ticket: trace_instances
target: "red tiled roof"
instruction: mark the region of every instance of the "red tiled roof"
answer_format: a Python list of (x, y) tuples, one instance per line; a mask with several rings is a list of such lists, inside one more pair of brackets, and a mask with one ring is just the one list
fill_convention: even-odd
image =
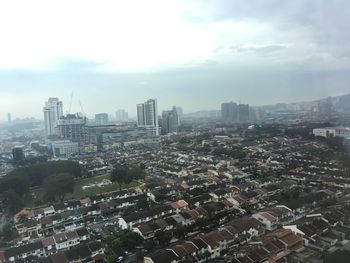
[(5, 261), (5, 252), (4, 251), (0, 251), (0, 261)]
[(272, 222), (276, 221), (276, 218), (272, 216), (272, 215), (266, 212), (258, 212), (257, 214), (269, 221)]

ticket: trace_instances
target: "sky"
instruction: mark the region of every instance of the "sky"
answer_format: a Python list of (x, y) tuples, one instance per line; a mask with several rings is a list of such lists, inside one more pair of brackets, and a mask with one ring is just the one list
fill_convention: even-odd
[[(128, 1), (108, 0), (18, 0), (0, 1), (0, 120), (5, 120), (9, 111), (13, 118), (34, 117), (43, 119), (42, 107), (49, 97), (58, 97), (64, 102), (64, 112), (82, 111), (80, 104), (88, 117), (102, 111), (112, 114), (118, 109), (126, 109), (132, 117), (136, 115), (136, 104), (151, 98), (157, 98), (159, 111), (169, 109), (174, 105), (183, 107), (184, 112), (219, 109), (222, 102), (231, 101), (260, 105), (310, 100), (349, 93), (350, 69), (350, 0), (295, 0), (291, 1), (271, 0), (223, 0), (209, 1), (167, 0)], [(73, 93), (72, 106), (69, 101)]]

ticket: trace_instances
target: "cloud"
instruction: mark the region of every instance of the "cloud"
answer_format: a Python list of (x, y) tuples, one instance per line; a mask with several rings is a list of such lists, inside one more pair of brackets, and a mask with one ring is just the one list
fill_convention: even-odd
[[(229, 0), (220, 0), (216, 1), (195, 1), (189, 8), (196, 11), (187, 13), (183, 16), (190, 21), (200, 24), (216, 23), (224, 21), (250, 21), (266, 24), (273, 25), (274, 32), (267, 36), (272, 39), (290, 39), (307, 49), (313, 44), (313, 52), (327, 52), (336, 56), (347, 48), (350, 38), (350, 32), (347, 28), (350, 23), (350, 2), (346, 0), (337, 0), (333, 1), (323, 0), (316, 1), (312, 0), (297, 0), (291, 1), (269, 0), (253, 0), (249, 1)], [(310, 50), (305, 51), (310, 53)]]
[[(350, 62), (350, 32), (347, 27), (350, 23), (350, 0), (295, 0), (291, 1), (271, 0), (219, 0), (215, 1), (189, 0), (170, 1), (158, 0), (140, 1), (90, 0), (58, 0), (54, 1), (40, 0), (23, 1), (22, 0), (0, 1), (0, 30), (1, 34), (0, 57), (0, 92), (10, 93), (6, 98), (20, 97), (21, 104), (31, 104), (25, 110), (4, 102), (15, 112), (26, 114), (33, 110), (37, 116), (41, 116), (41, 106), (48, 96), (58, 96), (68, 100), (72, 90), (80, 96), (85, 108), (93, 113), (99, 110), (112, 111), (116, 108), (125, 108), (132, 112), (136, 103), (150, 97), (159, 97), (160, 108), (168, 108), (173, 104), (183, 104), (186, 111), (215, 108), (225, 99), (236, 100), (240, 98), (251, 104), (267, 104), (273, 93), (281, 99), (292, 100), (304, 99), (348, 90)], [(1, 112), (11, 111), (2, 107)]]
[(71, 1), (66, 0), (56, 1), (34, 0), (29, 2), (17, 0), (0, 2), (0, 30), (2, 34), (2, 44), (0, 50), (0, 69), (45, 69), (59, 64), (62, 59), (78, 58), (95, 63), (100, 70), (126, 72), (162, 70), (167, 67), (184, 67), (193, 61), (214, 60), (220, 62), (240, 63), (244, 58), (231, 57), (229, 46), (242, 46), (241, 51), (249, 49), (258, 53), (271, 53), (283, 48), (277, 43), (296, 44), (289, 49), (289, 58), (303, 56), (310, 53), (328, 53), (339, 58), (350, 41), (350, 33), (346, 26), (350, 23), (350, 1), (304, 0), (285, 1), (275, 0), (262, 0), (240, 1), (236, 0), (163, 2), (159, 0), (141, 1), (85, 1), (81, 0)]
[(250, 52), (265, 53), (269, 53), (279, 51), (287, 48), (288, 46), (289, 45), (275, 44), (274, 45), (270, 45), (254, 46), (232, 46), (231, 49), (236, 52)]

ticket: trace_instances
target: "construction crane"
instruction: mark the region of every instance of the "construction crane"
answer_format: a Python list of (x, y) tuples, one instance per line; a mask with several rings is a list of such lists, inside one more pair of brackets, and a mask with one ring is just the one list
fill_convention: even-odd
[(72, 113), (71, 112), (72, 103), (73, 99), (73, 95), (74, 95), (73, 91), (72, 91), (70, 99), (69, 109), (67, 113), (68, 114)]
[(83, 113), (83, 117), (87, 116), (86, 115), (81, 103), (81, 102), (79, 99), (79, 103), (82, 113)]

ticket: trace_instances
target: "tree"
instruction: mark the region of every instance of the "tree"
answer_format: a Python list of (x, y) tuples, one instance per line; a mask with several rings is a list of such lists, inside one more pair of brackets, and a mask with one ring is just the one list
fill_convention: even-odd
[(208, 226), (209, 224), (209, 219), (206, 217), (201, 217), (203, 218), (199, 218), (196, 223), (200, 228), (203, 228)]
[(184, 226), (180, 224), (179, 223), (176, 227), (174, 234), (179, 238), (184, 238), (186, 234), (186, 230)]
[(120, 237), (120, 241), (123, 247), (127, 250), (131, 250), (140, 245), (143, 243), (143, 239), (140, 235), (135, 232), (127, 231), (125, 231)]
[(19, 168), (7, 175), (10, 177), (16, 175), (23, 179), (28, 178), (31, 187), (42, 186), (43, 182), (45, 178), (55, 174), (68, 173), (74, 176), (74, 178), (79, 178), (82, 174), (82, 169), (79, 163), (72, 161), (52, 161), (48, 162), (44, 162)]
[(62, 202), (63, 201), (65, 196), (69, 193), (73, 193), (74, 189), (74, 179), (72, 175), (67, 173), (59, 173), (61, 174), (52, 175), (48, 177), (44, 180), (44, 186), (46, 197), (48, 200), (52, 200), (52, 201), (58, 198), (58, 200)]
[(122, 184), (126, 184), (131, 182), (132, 180), (133, 179), (129, 177), (128, 169), (126, 166), (122, 165), (118, 165), (116, 166), (115, 166), (111, 174), (110, 179), (113, 183), (116, 182), (119, 184), (119, 188), (121, 191), (122, 187)]
[(155, 236), (159, 243), (160, 244), (165, 246), (169, 244), (169, 243), (172, 238), (172, 236), (170, 232), (168, 231), (161, 231), (157, 232)]
[(134, 166), (129, 169), (128, 168), (128, 173), (129, 177), (136, 180), (139, 179), (145, 179), (146, 174), (145, 173), (144, 169), (143, 169), (139, 166)]
[(331, 149), (342, 152), (345, 152), (344, 142), (344, 138), (340, 137), (329, 137), (331, 138), (327, 138), (326, 141), (327, 144)]
[(24, 174), (20, 172), (16, 173), (10, 174), (0, 180), (0, 192), (4, 192), (10, 189), (14, 190), (14, 192), (21, 197), (22, 196), (29, 191), (29, 185), (30, 185), (28, 177)]
[(122, 256), (124, 252), (122, 248), (122, 246), (121, 242), (119, 238), (114, 238), (116, 239), (113, 239), (110, 246), (114, 253), (118, 256)]
[(14, 239), (17, 235), (17, 231), (14, 228), (12, 223), (6, 223), (3, 228), (0, 234), (2, 240), (6, 241), (10, 241)]
[(118, 262), (118, 256), (114, 254), (110, 255), (107, 257), (107, 263), (113, 263)]
[(4, 204), (10, 213), (15, 213), (19, 211), (19, 210), (23, 208), (23, 202), (21, 198), (13, 189), (10, 189), (6, 191), (2, 194), (2, 196)]

